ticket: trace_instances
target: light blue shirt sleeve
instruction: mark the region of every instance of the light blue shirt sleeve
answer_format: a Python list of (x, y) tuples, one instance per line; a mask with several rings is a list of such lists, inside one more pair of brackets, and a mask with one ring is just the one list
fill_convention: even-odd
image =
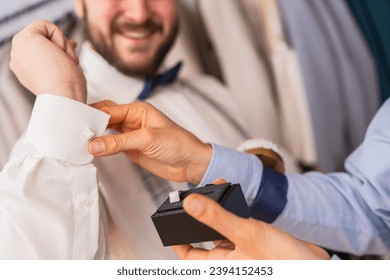
[[(390, 101), (387, 101), (376, 115), (368, 129), (364, 142), (355, 152), (350, 155), (345, 164), (347, 172), (327, 174), (312, 172), (301, 175), (279, 175), (287, 178), (288, 186), (287, 191), (276, 196), (274, 191), (263, 191), (269, 189), (276, 190), (284, 181), (279, 179), (275, 180), (275, 176), (265, 176), (268, 171), (254, 156), (247, 155), (228, 149), (213, 145), (213, 157), (201, 185), (209, 183), (218, 178), (223, 178), (231, 182), (241, 184), (248, 203), (253, 208), (254, 204), (260, 205), (266, 203), (270, 203), (282, 209), (273, 224), (281, 229), (290, 233), (299, 238), (330, 249), (352, 253), (357, 255), (368, 254), (390, 254)], [(270, 208), (264, 207), (262, 211), (274, 211)]]
[(390, 254), (390, 101), (387, 101), (376, 115), (368, 129), (363, 143), (350, 155), (345, 164), (347, 172), (330, 174), (310, 173), (303, 175), (288, 175), (288, 202), (283, 212), (275, 221), (274, 225), (300, 238), (331, 249), (353, 253), (358, 255), (365, 254)]
[(223, 147), (217, 145), (213, 145), (213, 152), (211, 161), (203, 179), (200, 184), (201, 186), (212, 183), (215, 179), (222, 178), (233, 183), (240, 183), (245, 197), (250, 208), (250, 215), (254, 218), (268, 222), (273, 222), (280, 214), (283, 210), (287, 202), (287, 180), (285, 175), (273, 171), (263, 166), (261, 162), (256, 156), (247, 154)]
[(247, 154), (231, 149), (213, 144), (212, 145), (213, 149), (211, 161), (203, 178), (199, 185), (202, 186), (213, 183), (216, 179), (221, 178), (232, 183), (240, 183), (245, 197), (249, 206), (252, 204), (258, 192), (262, 176), (263, 166), (260, 160), (256, 156)]

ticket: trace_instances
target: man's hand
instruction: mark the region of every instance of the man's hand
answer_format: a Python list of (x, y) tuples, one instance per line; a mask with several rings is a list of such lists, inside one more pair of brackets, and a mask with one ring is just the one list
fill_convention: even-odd
[(125, 152), (131, 160), (157, 175), (163, 178), (174, 181), (199, 183), (207, 169), (209, 163), (211, 159), (212, 151), (211, 146), (202, 142), (192, 134), (179, 126), (150, 104), (143, 102), (139, 102), (123, 105), (116, 105), (109, 101), (103, 101), (92, 106), (111, 115), (109, 126), (110, 127), (120, 132), (122, 134), (101, 137), (94, 140), (90, 143), (89, 150), (95, 156), (105, 156), (115, 154), (119, 152)]
[[(185, 198), (183, 205), (186, 212), (194, 218), (219, 232), (229, 240), (215, 242), (216, 247), (210, 250), (194, 248), (190, 245), (180, 245), (172, 246), (180, 259), (266, 259), (273, 260), (302, 259), (328, 259), (330, 258), (326, 251), (317, 246), (297, 239), (273, 227), (273, 226), (257, 220), (241, 218), (223, 209), (219, 204), (203, 195), (196, 194), (192, 194)], [(224, 182), (218, 181), (217, 184)]]
[(12, 44), (10, 67), (22, 84), (28, 89), (36, 95), (43, 93), (50, 93), (74, 99), (81, 102), (86, 102), (86, 83), (84, 75), (78, 65), (78, 59), (75, 53), (76, 43), (67, 39), (61, 30), (55, 25), (45, 20), (41, 20), (31, 24), (14, 36)]

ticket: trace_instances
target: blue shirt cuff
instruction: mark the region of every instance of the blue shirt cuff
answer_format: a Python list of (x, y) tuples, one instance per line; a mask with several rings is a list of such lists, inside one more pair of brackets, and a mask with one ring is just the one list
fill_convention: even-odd
[(263, 170), (262, 178), (259, 189), (258, 188), (258, 193), (251, 207), (251, 216), (256, 219), (271, 223), (275, 221), (277, 217), (281, 214), (285, 207), (287, 203), (287, 197), (288, 183), (287, 179), (285, 175), (264, 167)]
[(211, 160), (207, 170), (199, 186), (210, 184), (218, 178), (222, 178), (229, 182), (240, 184), (247, 202), (251, 209), (251, 216), (255, 218), (270, 222), (274, 221), (283, 210), (287, 202), (287, 191), (288, 183), (285, 175), (273, 171), (264, 167), (261, 161), (255, 156), (217, 145), (212, 144), (213, 151)]
[(211, 160), (207, 170), (200, 184), (200, 186), (213, 183), (213, 181), (219, 178), (222, 178), (229, 182), (235, 183), (239, 183), (241, 186), (248, 205), (251, 205), (257, 195), (259, 186), (261, 181), (263, 166), (260, 160), (255, 156), (217, 145), (212, 144), (213, 151)]

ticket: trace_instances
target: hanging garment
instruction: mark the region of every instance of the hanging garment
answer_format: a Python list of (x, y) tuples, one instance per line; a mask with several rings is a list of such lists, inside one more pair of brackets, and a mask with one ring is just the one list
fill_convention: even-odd
[(262, 22), (262, 30), (264, 38), (264, 45), (275, 81), (279, 104), (279, 108), (282, 127), (282, 131), (284, 138), (284, 145), (296, 158), (308, 165), (313, 165), (317, 161), (315, 143), (305, 89), (297, 54), (286, 42), (278, 8), (276, 0), (259, 0), (258, 5), (260, 18)]
[(366, 43), (347, 6), (343, 1), (278, 0), (284, 24), (285, 31), (291, 44), (297, 52), (303, 75), (315, 138), (319, 166), (325, 171), (339, 170), (343, 168), (343, 162), (347, 155), (361, 143), (370, 120), (378, 108), (379, 104), (379, 93), (377, 76), (374, 63)]

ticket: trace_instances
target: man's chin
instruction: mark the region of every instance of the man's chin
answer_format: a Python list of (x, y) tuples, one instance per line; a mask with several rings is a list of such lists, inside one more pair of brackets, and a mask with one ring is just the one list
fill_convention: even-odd
[(132, 60), (130, 61), (123, 60), (111, 63), (117, 70), (124, 74), (128, 76), (137, 77), (143, 78), (147, 76), (153, 71), (153, 66), (152, 68), (151, 63), (147, 64), (146, 65), (144, 59), (143, 61), (135, 60), (137, 61)]

